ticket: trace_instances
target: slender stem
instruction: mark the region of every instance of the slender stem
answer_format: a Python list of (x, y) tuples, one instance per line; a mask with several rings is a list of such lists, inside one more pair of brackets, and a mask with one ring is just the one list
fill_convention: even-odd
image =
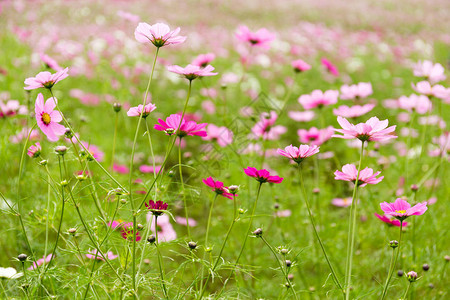
[(402, 244), (402, 239), (403, 225), (403, 220), (400, 220), (401, 224), (400, 225), (399, 242), (397, 250), (397, 252), (393, 261), (391, 260), (391, 264), (389, 268), (389, 271), (388, 276), (386, 280), (384, 288), (382, 293), (381, 300), (385, 299), (388, 290), (389, 284), (393, 274), (397, 260), (399, 256), (401, 244)]
[(154, 178), (155, 180), (156, 178), (156, 164), (155, 159), (154, 152), (152, 144), (151, 134), (150, 129), (148, 125), (148, 123), (145, 119), (146, 129), (147, 133), (149, 142), (150, 151), (152, 159), (153, 172)]
[(345, 287), (346, 289), (345, 294), (346, 300), (350, 299), (351, 278), (352, 274), (352, 267), (354, 247), (355, 242), (356, 222), (356, 217), (357, 213), (356, 209), (358, 200), (357, 199), (357, 194), (359, 183), (359, 177), (361, 169), (364, 150), (364, 146), (365, 142), (362, 142), (361, 146), (360, 157), (357, 175), (355, 180), (353, 194), (352, 198), (350, 218), (348, 236), (348, 242), (346, 266), (346, 280)]
[(159, 267), (160, 274), (162, 287), (163, 289), (164, 295), (166, 299), (169, 299), (168, 296), (167, 290), (165, 285), (164, 276), (164, 272), (163, 267), (161, 254), (159, 249), (158, 232), (157, 223), (158, 215), (155, 215), (155, 246), (157, 250), (158, 263)]
[(336, 285), (343, 293), (345, 293), (343, 288), (341, 284), (331, 263), (328, 256), (322, 241), (318, 233), (315, 223), (314, 218), (312, 214), (309, 202), (307, 198), (306, 190), (305, 189), (303, 177), (302, 166), (300, 163), (299, 165), (300, 181), (302, 189), (303, 196), (307, 209), (311, 224), (313, 228), (314, 233), (318, 241), (331, 272)]
[(267, 246), (271, 251), (277, 262), (280, 268), (280, 269), (284, 276), (289, 286), (292, 291), (295, 298), (296, 299), (298, 299), (297, 295), (288, 277), (288, 275), (286, 271), (283, 267), (274, 249), (273, 248), (262, 235), (260, 237)]
[(408, 299), (405, 297), (407, 297), (409, 290), (411, 286), (412, 282), (409, 282), (409, 283), (405, 292), (404, 297), (403, 295), (402, 299)]
[(113, 169), (114, 161), (115, 152), (116, 140), (117, 135), (118, 123), (119, 114), (117, 111), (115, 114), (115, 122), (114, 131), (113, 142), (112, 149), (111, 160), (111, 164), (110, 168), (112, 172)]
[(179, 174), (182, 188), (182, 192), (184, 207), (186, 222), (187, 231), (189, 240), (191, 239), (190, 231), (189, 220), (187, 205), (186, 193), (184, 184), (182, 168), (182, 161), (181, 148), (182, 138), (180, 135), (179, 139), (178, 156), (178, 160)]

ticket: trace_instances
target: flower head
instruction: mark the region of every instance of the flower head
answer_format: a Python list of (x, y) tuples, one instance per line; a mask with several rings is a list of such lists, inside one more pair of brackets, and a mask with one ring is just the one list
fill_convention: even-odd
[(432, 103), (427, 96), (421, 95), (411, 94), (409, 97), (405, 96), (401, 96), (398, 100), (398, 106), (403, 109), (407, 110), (411, 112), (414, 111), (418, 113), (419, 114), (424, 114), (432, 109)]
[(155, 201), (151, 200), (147, 203), (145, 203), (145, 205), (153, 214), (157, 216), (161, 215), (167, 210), (168, 206), (168, 204), (163, 202), (164, 201), (159, 201), (153, 202)]
[(348, 197), (344, 198), (336, 198), (332, 199), (332, 205), (339, 207), (347, 207), (351, 205), (352, 203), (352, 199), (351, 197)]
[(167, 69), (171, 72), (176, 73), (182, 75), (187, 79), (191, 81), (199, 77), (212, 76), (219, 74), (217, 73), (212, 72), (215, 68), (210, 65), (208, 65), (204, 67), (188, 64), (184, 69), (183, 67), (176, 65), (172, 65), (167, 67)]
[(246, 167), (248, 168), (244, 168), (244, 171), (247, 176), (254, 177), (258, 182), (263, 183), (267, 182), (271, 183), (275, 183), (280, 184), (283, 180), (284, 179), (278, 176), (270, 176), (270, 172), (266, 169), (258, 170), (256, 168), (250, 167)]
[(55, 60), (49, 56), (43, 53), (40, 53), (39, 55), (41, 60), (45, 63), (46, 66), (56, 71), (60, 71), (64, 69), (60, 66), (59, 65), (56, 60)]
[(262, 28), (255, 32), (250, 31), (248, 27), (246, 26), (239, 26), (238, 30), (236, 34), (236, 38), (240, 41), (248, 43), (253, 47), (260, 47), (266, 49), (270, 48), (270, 44), (274, 39), (275, 41), (275, 35), (267, 30), (266, 28)]
[[(183, 118), (181, 120), (181, 115), (177, 114), (172, 114), (164, 120), (158, 118), (158, 124), (154, 124), (154, 129), (165, 132), (169, 135), (177, 134), (179, 137), (190, 136), (194, 136), (194, 135), (203, 137), (207, 136), (207, 131), (203, 130), (207, 125), (207, 123), (198, 124), (194, 121), (187, 121)], [(179, 131), (177, 132), (178, 127)]]
[(420, 215), (424, 214), (427, 209), (427, 202), (419, 203), (412, 207), (408, 202), (400, 198), (397, 198), (394, 203), (390, 203), (384, 202), (379, 204), (381, 208), (386, 215), (392, 216), (402, 221), (407, 218), (414, 215)]
[(294, 71), (298, 73), (306, 71), (311, 69), (311, 66), (302, 60), (300, 59), (293, 61), (291, 64), (294, 69)]
[(42, 265), (46, 263), (49, 263), (52, 258), (52, 254), (47, 255), (49, 256), (44, 256), (40, 259), (39, 259), (35, 262), (33, 262), (32, 266), (29, 267), (28, 270), (35, 270), (37, 267)]
[(347, 164), (342, 167), (342, 172), (338, 170), (334, 172), (335, 180), (340, 180), (349, 181), (355, 183), (357, 180), (357, 184), (362, 187), (368, 184), (376, 184), (382, 181), (384, 176), (377, 177), (381, 172), (379, 171), (373, 174), (373, 169), (367, 167), (364, 169), (360, 170), (359, 178), (357, 179), (358, 171), (355, 165), (351, 164)]
[(331, 105), (337, 103), (339, 92), (335, 90), (330, 90), (323, 92), (320, 90), (315, 90), (310, 94), (303, 95), (298, 98), (298, 101), (304, 108), (306, 110), (312, 109), (317, 107), (322, 108), (320, 107)]
[(201, 54), (196, 57), (192, 62), (191, 64), (195, 66), (198, 66), (203, 68), (207, 66), (209, 63), (215, 59), (215, 54), (213, 53), (208, 53), (206, 54)]
[(22, 273), (18, 273), (15, 268), (9, 267), (6, 268), (0, 267), (0, 278), (13, 279), (21, 277), (24, 274)]
[[(384, 215), (380, 215), (376, 213), (374, 215), (380, 220), (385, 223), (389, 225), (389, 226), (393, 226), (400, 227), (401, 225), (399, 220), (390, 218), (388, 216)], [(403, 227), (406, 227), (408, 223), (407, 222), (403, 222)]]
[(144, 106), (141, 104), (136, 107), (132, 107), (128, 110), (127, 115), (130, 116), (140, 116), (142, 113), (142, 117), (145, 118), (153, 111), (156, 109), (156, 105), (150, 103)]
[(133, 222), (129, 222), (127, 223), (120, 223), (121, 233), (122, 238), (126, 239), (127, 240), (133, 240), (134, 235), (136, 240), (136, 241), (140, 241), (142, 239), (138, 230), (135, 235), (133, 232), (134, 230), (134, 226)]
[(304, 159), (313, 155), (319, 152), (319, 147), (315, 145), (310, 146), (308, 145), (300, 145), (298, 148), (294, 146), (290, 145), (290, 146), (285, 147), (285, 149), (279, 149), (278, 148), (277, 153), (281, 155), (289, 158), (296, 162), (298, 164), (300, 164)]
[(233, 199), (233, 194), (229, 192), (228, 188), (224, 186), (223, 182), (217, 181), (215, 181), (212, 177), (208, 177), (208, 178), (202, 180), (204, 184), (212, 188), (213, 191), (217, 194), (230, 199)]
[(331, 138), (334, 132), (334, 128), (331, 126), (328, 127), (323, 129), (318, 129), (315, 127), (310, 128), (309, 130), (303, 129), (298, 129), (297, 133), (299, 137), (299, 141), (302, 143), (306, 143), (319, 146)]
[(360, 83), (353, 85), (343, 85), (340, 90), (341, 94), (340, 98), (344, 100), (348, 100), (360, 98), (365, 98), (371, 95), (373, 92), (371, 83), (367, 82), (360, 82)]
[(213, 124), (209, 124), (206, 129), (207, 133), (207, 136), (202, 139), (207, 140), (216, 140), (219, 145), (219, 146), (224, 147), (232, 143), (233, 139), (233, 132), (226, 127), (224, 126), (219, 127)]
[(335, 76), (339, 76), (339, 72), (336, 66), (329, 61), (328, 59), (324, 58), (322, 58), (321, 61), (322, 64), (327, 70), (329, 72), (333, 75)]
[(336, 129), (334, 130), (344, 135), (332, 135), (335, 137), (347, 139), (351, 139), (356, 138), (362, 141), (384, 141), (398, 137), (393, 134), (396, 126), (387, 127), (388, 125), (388, 120), (380, 121), (377, 117), (373, 117), (369, 119), (366, 123), (360, 123), (356, 125), (351, 124), (345, 118), (338, 116), (337, 120), (343, 129)]
[(144, 22), (138, 24), (135, 30), (135, 37), (137, 41), (141, 43), (145, 43), (150, 42), (158, 48), (169, 45), (173, 45), (182, 43), (186, 40), (186, 36), (178, 36), (180, 29), (179, 27), (172, 31), (170, 29), (168, 25), (161, 23), (157, 23), (153, 25), (150, 25)]
[(355, 105), (351, 107), (350, 107), (346, 105), (339, 106), (337, 109), (333, 109), (333, 114), (337, 116), (339, 116), (347, 118), (355, 118), (363, 115), (371, 111), (375, 106), (375, 104), (366, 104), (364, 105)]
[(31, 90), (39, 88), (45, 88), (50, 89), (58, 82), (64, 79), (69, 76), (68, 73), (69, 68), (65, 68), (65, 69), (59, 71), (54, 74), (51, 74), (51, 73), (47, 71), (38, 73), (35, 77), (26, 78), (24, 82), (27, 86), (23, 89), (27, 90)]
[(53, 110), (56, 106), (56, 98), (48, 98), (44, 105), (44, 99), (43, 94), (39, 93), (36, 100), (35, 107), (35, 116), (38, 126), (47, 137), (51, 141), (57, 141), (61, 135), (64, 135), (66, 128), (62, 125), (58, 123), (62, 121), (62, 117), (59, 111)]
[(36, 142), (35, 145), (30, 146), (28, 149), (27, 154), (29, 157), (36, 158), (40, 156), (41, 150), (42, 149), (40, 143), (38, 142)]
[(444, 73), (444, 67), (440, 64), (439, 63), (433, 64), (433, 62), (426, 60), (424, 61), (419, 61), (414, 67), (414, 76), (421, 77), (422, 77), (428, 80), (433, 83), (439, 82), (440, 81), (445, 80), (446, 77)]
[[(94, 250), (89, 250), (87, 254), (86, 255), (87, 258), (92, 259), (96, 259), (100, 261), (104, 261), (104, 259), (99, 253), (97, 249), (92, 249)], [(107, 258), (109, 260), (117, 259), (118, 255), (114, 255), (112, 251), (109, 251), (105, 254), (104, 254)]]
[(251, 130), (252, 132), (253, 138), (261, 138), (264, 140), (274, 140), (278, 139), (280, 135), (285, 133), (288, 130), (282, 125), (273, 126), (278, 118), (276, 111), (272, 111), (269, 113), (265, 112), (260, 115), (260, 120), (253, 126)]

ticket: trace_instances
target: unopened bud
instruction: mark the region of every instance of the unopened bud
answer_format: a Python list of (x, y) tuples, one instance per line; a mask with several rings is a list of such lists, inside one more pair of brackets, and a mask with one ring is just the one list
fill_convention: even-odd
[(123, 106), (119, 103), (114, 103), (113, 106), (113, 108), (115, 112), (120, 112), (122, 107)]
[(153, 235), (150, 235), (147, 239), (148, 242), (152, 244), (155, 243), (156, 239), (157, 238)]
[(76, 179), (80, 181), (84, 181), (86, 178), (87, 177), (81, 174), (79, 175), (78, 176), (77, 174)]
[(287, 267), (291, 267), (292, 263), (290, 260), (286, 260), (285, 263)]
[(65, 134), (64, 132), (66, 138), (69, 139), (71, 139), (73, 136), (73, 134), (71, 130), (69, 129), (71, 128), (66, 128), (65, 130)]
[(22, 262), (26, 261), (28, 256), (25, 254), (19, 254), (18, 256), (18, 260)]
[(397, 272), (397, 276), (399, 277), (402, 277), (404, 273), (402, 270), (400, 270)]
[(318, 188), (314, 188), (313, 191), (314, 194), (319, 194), (320, 193), (320, 189)]
[(449, 260), (450, 262), (450, 256), (449, 255), (445, 255), (444, 259), (448, 262)]
[(416, 192), (419, 188), (416, 184), (412, 184), (414, 185), (410, 185), (412, 186), (410, 187), (413, 192)]
[(430, 268), (430, 266), (428, 264), (424, 264), (422, 267), (422, 268), (424, 271), (428, 271)]
[(39, 163), (40, 165), (45, 166), (49, 163), (48, 162), (47, 160), (41, 160)]
[(188, 247), (192, 250), (196, 249), (197, 245), (197, 243), (192, 241), (191, 240), (188, 244)]
[(289, 250), (284, 248), (282, 248), (281, 250), (280, 248), (280, 253), (283, 255), (285, 255), (289, 253)]
[(64, 187), (68, 185), (68, 181), (66, 180), (62, 180), (60, 184), (61, 184), (62, 187)]
[(394, 249), (398, 247), (399, 243), (398, 241), (394, 240), (393, 240), (389, 242), (389, 246)]
[(75, 228), (70, 228), (69, 230), (68, 228), (68, 233), (74, 235), (76, 233), (77, 229)]
[(253, 233), (253, 235), (256, 235), (254, 236), (260, 237), (262, 235), (263, 231), (261, 228), (257, 228)]
[(137, 229), (139, 230), (141, 230), (145, 227), (141, 224), (137, 224)]
[(59, 155), (63, 155), (67, 152), (68, 148), (65, 146), (56, 146), (54, 149), (55, 152)]
[(408, 281), (413, 282), (415, 282), (416, 281), (418, 276), (416, 272), (412, 271), (411, 271), (407, 273), (407, 277)]
[(233, 194), (236, 194), (239, 190), (239, 186), (235, 185), (232, 185), (228, 187), (229, 192)]

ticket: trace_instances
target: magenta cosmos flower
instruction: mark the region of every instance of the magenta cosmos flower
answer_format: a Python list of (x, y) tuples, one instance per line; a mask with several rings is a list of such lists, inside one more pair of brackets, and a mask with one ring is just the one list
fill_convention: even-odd
[(332, 75), (337, 76), (339, 75), (339, 72), (336, 66), (329, 61), (328, 59), (324, 58), (322, 58), (321, 61), (322, 65), (327, 69), (327, 71), (331, 73)]
[[(377, 177), (381, 172), (379, 171), (374, 174), (373, 169), (367, 167), (361, 170), (360, 171), (358, 182), (358, 186), (362, 187), (368, 184), (376, 184), (382, 181), (384, 176)], [(340, 180), (349, 181), (355, 183), (357, 179), (357, 175), (358, 171), (355, 165), (351, 164), (347, 164), (342, 167), (342, 172), (338, 170), (334, 172), (335, 180)]]
[(371, 111), (375, 106), (375, 104), (366, 104), (364, 105), (355, 105), (351, 107), (350, 107), (346, 105), (339, 106), (337, 109), (333, 109), (333, 114), (337, 116), (339, 116), (347, 118), (355, 118), (363, 115)]
[(141, 104), (136, 107), (132, 107), (128, 110), (127, 115), (130, 116), (140, 116), (142, 113), (142, 117), (145, 118), (153, 111), (156, 109), (156, 105), (150, 103), (144, 106)]
[(196, 57), (192, 62), (191, 64), (195, 66), (198, 66), (203, 68), (207, 66), (210, 62), (214, 60), (216, 56), (215, 55), (214, 53), (209, 53), (205, 54), (201, 54)]
[(170, 29), (168, 25), (161, 23), (157, 23), (153, 25), (150, 25), (144, 22), (138, 24), (135, 30), (135, 37), (137, 41), (141, 43), (145, 43), (150, 42), (158, 48), (169, 45), (173, 45), (182, 43), (186, 40), (186, 36), (178, 36), (180, 29), (179, 27), (172, 31)]
[(312, 109), (318, 107), (320, 108), (324, 106), (331, 105), (337, 103), (339, 92), (335, 90), (330, 90), (323, 92), (320, 90), (314, 90), (311, 94), (303, 95), (298, 98), (298, 102), (307, 110)]
[(391, 139), (398, 138), (393, 133), (395, 130), (396, 126), (387, 127), (388, 125), (388, 120), (380, 121), (377, 117), (373, 117), (369, 119), (366, 123), (360, 123), (356, 125), (351, 124), (345, 118), (338, 116), (337, 120), (343, 129), (336, 129), (334, 130), (344, 135), (332, 135), (335, 137), (347, 139), (351, 139), (356, 138), (362, 141), (385, 141)]
[(202, 180), (204, 184), (212, 188), (213, 191), (217, 194), (230, 199), (233, 199), (233, 194), (229, 192), (227, 187), (225, 186), (224, 186), (223, 182), (217, 181), (216, 181), (211, 177), (206, 178), (208, 179), (204, 179)]
[(390, 203), (384, 202), (379, 204), (384, 213), (389, 216), (392, 216), (401, 221), (411, 216), (416, 215), (420, 215), (424, 214), (427, 209), (427, 202), (419, 203), (412, 207), (408, 202), (400, 198), (397, 198), (394, 203)]
[(263, 183), (267, 183), (265, 182), (280, 184), (283, 180), (284, 179), (278, 176), (270, 176), (270, 172), (266, 169), (258, 170), (252, 167), (243, 168), (246, 175), (255, 178), (258, 182)]
[(153, 202), (155, 201), (151, 200), (147, 203), (145, 203), (145, 205), (153, 214), (154, 215), (158, 216), (163, 214), (167, 209), (168, 208), (168, 204), (163, 202), (164, 201), (159, 201)]
[(294, 146), (290, 145), (290, 146), (285, 147), (285, 149), (277, 149), (277, 153), (283, 156), (287, 157), (291, 159), (298, 164), (300, 164), (304, 159), (313, 155), (319, 152), (319, 147), (315, 145), (310, 146), (308, 145), (300, 145), (298, 148)]
[(62, 117), (59, 111), (53, 110), (56, 106), (56, 98), (48, 98), (44, 105), (44, 99), (43, 94), (39, 93), (36, 100), (35, 107), (35, 116), (37, 123), (39, 127), (49, 140), (53, 142), (58, 140), (60, 135), (64, 135), (66, 130), (64, 126), (58, 123), (58, 122), (62, 121)]
[(213, 76), (219, 74), (217, 73), (212, 72), (215, 68), (210, 65), (203, 67), (198, 66), (189, 64), (184, 68), (180, 66), (176, 65), (168, 66), (167, 69), (171, 72), (176, 73), (182, 75), (187, 79), (191, 81), (199, 77), (209, 76)]
[(369, 96), (373, 93), (373, 91), (371, 83), (367, 82), (360, 82), (360, 83), (352, 85), (343, 85), (340, 90), (341, 94), (340, 98), (344, 100), (348, 100), (361, 98), (365, 98)]
[[(183, 118), (181, 120), (181, 115), (177, 114), (173, 114), (168, 117), (167, 116), (166, 121), (158, 118), (158, 124), (153, 125), (155, 129), (159, 131), (164, 131), (166, 134), (171, 135), (177, 134), (179, 137), (190, 136), (194, 136), (194, 135), (203, 137), (207, 136), (207, 131), (203, 130), (207, 125), (207, 123), (198, 124), (194, 121), (187, 121)], [(177, 132), (178, 126), (179, 128), (179, 132)]]
[(51, 73), (47, 71), (38, 73), (36, 77), (32, 77), (25, 79), (24, 83), (28, 86), (24, 87), (25, 90), (31, 90), (39, 88), (45, 88), (50, 89), (58, 82), (64, 79), (69, 76), (68, 73), (69, 68), (65, 68), (64, 70), (59, 71), (54, 74), (51, 74)]
[(270, 49), (270, 43), (275, 39), (275, 35), (267, 30), (266, 28), (262, 28), (255, 32), (250, 31), (247, 26), (239, 26), (236, 34), (236, 38), (240, 41), (248, 43), (253, 47), (260, 47), (266, 49)]
[(311, 69), (311, 66), (307, 63), (300, 59), (298, 60), (296, 60), (291, 63), (292, 67), (293, 67), (295, 72), (300, 73)]
[(323, 129), (318, 129), (315, 127), (310, 128), (309, 130), (303, 129), (298, 129), (297, 133), (299, 137), (299, 141), (302, 143), (308, 143), (310, 144), (319, 146), (331, 138), (334, 132), (334, 128), (331, 126), (328, 127)]
[(32, 158), (34, 158), (39, 157), (39, 156), (41, 152), (41, 146), (39, 142), (36, 142), (35, 145), (33, 145), (28, 148), (27, 155)]
[[(384, 215), (380, 215), (376, 213), (374, 215), (380, 220), (388, 225), (393, 226), (395, 226), (400, 227), (401, 225), (400, 221), (396, 219), (389, 218), (388, 216)], [(406, 227), (408, 223), (407, 222), (403, 222), (403, 227)]]

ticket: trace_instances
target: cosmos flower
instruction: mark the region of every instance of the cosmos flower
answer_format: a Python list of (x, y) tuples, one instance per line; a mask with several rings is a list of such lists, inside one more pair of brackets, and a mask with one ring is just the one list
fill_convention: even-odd
[(261, 138), (264, 140), (277, 140), (281, 134), (283, 134), (287, 131), (286, 127), (281, 125), (273, 126), (278, 118), (276, 111), (272, 111), (269, 113), (264, 112), (260, 116), (260, 120), (253, 126), (251, 130), (252, 132), (253, 138)]
[(46, 258), (44, 254), (43, 258), (37, 260), (37, 262), (33, 262), (32, 266), (29, 267), (28, 270), (35, 270), (37, 267), (42, 265), (46, 263), (49, 263), (52, 258), (52, 254), (47, 255)]
[(18, 114), (24, 115), (28, 113), (26, 106), (22, 105), (20, 105), (20, 102), (16, 100), (10, 100), (5, 103), (1, 100), (0, 101), (0, 118), (2, 118), (14, 116)]
[(397, 198), (394, 203), (390, 203), (384, 202), (379, 204), (381, 208), (386, 215), (392, 216), (401, 221), (411, 216), (416, 215), (420, 215), (424, 214), (427, 209), (427, 202), (419, 203), (412, 207), (408, 202), (400, 198)]
[(33, 145), (28, 148), (27, 155), (32, 158), (34, 158), (39, 157), (39, 156), (41, 152), (41, 146), (39, 142), (36, 142), (35, 145)]
[(311, 66), (302, 60), (300, 59), (293, 61), (291, 64), (294, 69), (294, 71), (298, 73), (303, 72), (304, 72), (311, 69)]
[(210, 65), (208, 65), (204, 67), (188, 64), (184, 69), (183, 67), (176, 65), (172, 65), (167, 67), (167, 69), (171, 72), (176, 73), (182, 75), (187, 79), (191, 81), (195, 79), (200, 77), (211, 76), (217, 75), (218, 73), (211, 72), (215, 69)]
[(50, 89), (58, 82), (64, 79), (69, 76), (68, 73), (69, 68), (66, 68), (53, 74), (47, 71), (38, 73), (35, 77), (26, 78), (24, 82), (27, 86), (23, 88), (26, 90), (31, 90), (39, 88), (45, 88)]
[(60, 71), (64, 69), (54, 60), (54, 59), (47, 55), (43, 53), (40, 53), (39, 55), (41, 60), (45, 63), (46, 66), (56, 71)]
[[(358, 186), (362, 187), (368, 184), (376, 184), (382, 181), (384, 176), (377, 177), (381, 172), (379, 171), (374, 174), (373, 169), (367, 167), (361, 170), (360, 171), (358, 182)], [(358, 170), (355, 165), (351, 164), (347, 164), (342, 167), (342, 172), (338, 170), (334, 172), (335, 180), (340, 180), (349, 181), (355, 183), (357, 179)]]
[(144, 106), (141, 104), (136, 107), (132, 107), (128, 110), (127, 115), (131, 117), (133, 116), (137, 116), (138, 118), (142, 113), (142, 118), (146, 118), (150, 113), (156, 109), (156, 105), (152, 104), (153, 103), (149, 103)]
[(146, 43), (150, 42), (158, 48), (169, 45), (173, 45), (182, 43), (186, 40), (186, 36), (178, 36), (180, 29), (179, 27), (172, 31), (170, 29), (168, 25), (161, 23), (157, 23), (153, 25), (150, 25), (144, 22), (138, 24), (135, 30), (135, 37), (138, 42), (142, 43)]
[(246, 167), (248, 168), (244, 168), (244, 173), (248, 176), (255, 178), (258, 182), (263, 183), (267, 183), (265, 182), (280, 184), (283, 180), (284, 179), (278, 176), (271, 176), (269, 171), (265, 169), (259, 170), (255, 168), (251, 167)]
[(308, 122), (315, 118), (315, 112), (313, 111), (289, 111), (288, 114), (289, 118), (290, 118), (295, 121), (300, 122)]
[(208, 53), (206, 54), (201, 54), (196, 57), (191, 63), (191, 65), (198, 66), (203, 68), (207, 66), (210, 62), (214, 60), (216, 56), (215, 55), (214, 53)]
[[(104, 156), (104, 152), (102, 151), (96, 146), (92, 144), (86, 143), (88, 142), (81, 141), (81, 143), (89, 152), (96, 160), (100, 162), (103, 161)], [(84, 151), (84, 149), (81, 150)]]
[(306, 110), (312, 109), (317, 107), (322, 108), (320, 107), (331, 105), (337, 103), (339, 92), (335, 90), (328, 90), (324, 92), (320, 90), (315, 90), (310, 94), (303, 95), (298, 98), (298, 101), (304, 108)]
[(356, 138), (362, 141), (385, 141), (391, 139), (398, 138), (393, 133), (395, 130), (396, 126), (387, 127), (388, 125), (388, 120), (380, 121), (377, 117), (373, 117), (364, 123), (360, 123), (356, 125), (351, 124), (345, 118), (338, 116), (337, 120), (343, 129), (336, 129), (334, 130), (344, 135), (332, 135), (335, 137), (346, 139), (351, 139)]
[[(89, 250), (87, 254), (86, 255), (87, 258), (92, 259), (96, 259), (100, 261), (104, 261), (104, 258), (99, 254), (97, 249), (92, 249), (94, 250)], [(113, 260), (117, 258), (118, 256), (119, 255), (114, 255), (112, 251), (108, 251), (107, 253), (104, 253), (108, 260)]]
[(233, 194), (229, 193), (228, 188), (225, 186), (224, 186), (223, 182), (219, 181), (215, 181), (212, 177), (208, 177), (208, 178), (202, 180), (204, 184), (212, 188), (213, 191), (217, 194), (230, 199), (233, 199)]
[(319, 152), (319, 147), (315, 145), (310, 146), (308, 145), (300, 145), (298, 148), (294, 146), (290, 145), (290, 146), (285, 147), (285, 149), (277, 149), (277, 153), (283, 156), (287, 157), (291, 159), (295, 162), (299, 164), (306, 158), (311, 156)]
[(407, 110), (411, 112), (414, 111), (418, 113), (419, 114), (424, 114), (431, 110), (432, 108), (432, 103), (427, 96), (421, 95), (411, 94), (409, 97), (405, 96), (401, 96), (398, 100), (398, 107)]
[(413, 70), (414, 76), (421, 77), (422, 77), (428, 80), (433, 83), (439, 82), (440, 81), (445, 80), (446, 77), (444, 73), (445, 71), (444, 67), (440, 64), (439, 63), (433, 64), (433, 62), (426, 60), (424, 61), (420, 61), (415, 65)]
[[(177, 235), (175, 230), (170, 222), (170, 218), (167, 214), (160, 216), (157, 219), (157, 224), (155, 224), (156, 217), (155, 219), (154, 217), (152, 222), (151, 218), (151, 213), (147, 214), (147, 221), (150, 222), (151, 220), (151, 231), (155, 233), (157, 229), (158, 231), (158, 243), (163, 242), (168, 242), (176, 239)], [(189, 224), (191, 227), (191, 223), (189, 219)]]
[(163, 214), (167, 209), (168, 208), (168, 204), (163, 202), (164, 201), (158, 201), (154, 202), (153, 200), (149, 200), (149, 202), (147, 203), (145, 203), (145, 205), (152, 213), (153, 214), (159, 216)]
[(270, 49), (270, 43), (275, 39), (275, 35), (267, 30), (266, 28), (262, 28), (255, 32), (250, 31), (247, 26), (239, 26), (236, 34), (236, 38), (240, 41), (248, 43), (253, 47), (260, 47), (264, 49)]
[[(376, 213), (374, 213), (375, 216), (383, 222), (391, 226), (393, 226), (400, 227), (401, 225), (399, 220), (390, 218), (388, 216), (384, 215), (380, 215)], [(407, 222), (403, 222), (403, 227), (406, 227), (408, 223)]]
[[(185, 121), (185, 118), (181, 119), (181, 115), (177, 114), (173, 114), (168, 117), (167, 116), (166, 121), (158, 118), (158, 124), (154, 124), (154, 129), (160, 131), (164, 131), (166, 134), (171, 135), (177, 134), (180, 137), (190, 136), (194, 136), (194, 135), (203, 137), (207, 136), (207, 131), (203, 130), (207, 125), (207, 123), (198, 124), (194, 121)], [(179, 131), (177, 132), (178, 127), (179, 127)]]
[(43, 94), (39, 93), (36, 100), (35, 107), (35, 116), (38, 126), (47, 137), (50, 141), (54, 142), (58, 140), (60, 136), (64, 135), (66, 128), (62, 125), (58, 123), (62, 121), (62, 117), (59, 111), (53, 110), (56, 106), (56, 98), (48, 98), (44, 105), (44, 99)]
[(331, 126), (328, 127), (323, 129), (317, 129), (316, 127), (312, 127), (308, 130), (304, 129), (298, 129), (297, 133), (299, 137), (299, 141), (302, 143), (315, 145), (319, 146), (331, 138), (334, 132), (334, 128)]
[(331, 200), (332, 205), (339, 207), (346, 207), (350, 206), (352, 202), (352, 198), (350, 197), (346, 197), (348, 198), (335, 198)]
[(334, 76), (339, 76), (339, 72), (336, 66), (329, 61), (328, 59), (324, 58), (322, 58), (321, 61), (322, 64), (327, 70), (329, 72)]
[(355, 118), (363, 115), (371, 111), (375, 106), (375, 104), (366, 104), (364, 105), (355, 105), (351, 107), (350, 107), (346, 105), (339, 106), (337, 109), (333, 109), (333, 114), (337, 116), (339, 116), (347, 118)]
[(9, 267), (6, 268), (0, 267), (0, 279), (4, 278), (9, 279), (15, 279), (20, 277), (23, 276), (23, 273), (18, 273), (15, 268)]
[(212, 140), (217, 141), (217, 142), (221, 147), (225, 147), (233, 142), (233, 132), (226, 127), (224, 126), (219, 127), (213, 124), (209, 124), (206, 129), (207, 133), (207, 136), (202, 139), (207, 140)]
[(361, 98), (365, 98), (371, 95), (373, 92), (371, 83), (367, 82), (360, 82), (360, 83), (352, 85), (343, 85), (340, 90), (341, 92), (340, 98), (344, 100), (348, 100)]

